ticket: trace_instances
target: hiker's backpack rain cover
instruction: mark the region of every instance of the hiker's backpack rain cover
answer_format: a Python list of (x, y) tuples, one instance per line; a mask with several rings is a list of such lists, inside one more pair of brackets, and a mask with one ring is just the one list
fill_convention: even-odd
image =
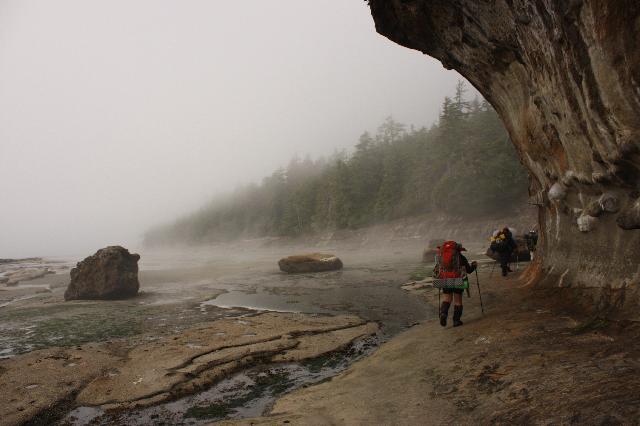
[(454, 241), (445, 241), (438, 249), (439, 277), (437, 278), (459, 278), (462, 276), (461, 271), (461, 267), (460, 254), (461, 246)]

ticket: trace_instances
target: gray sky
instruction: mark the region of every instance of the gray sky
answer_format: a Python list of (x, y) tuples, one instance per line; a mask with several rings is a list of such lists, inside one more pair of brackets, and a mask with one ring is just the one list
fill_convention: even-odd
[(231, 2), (218, 0), (0, 0), (0, 256), (88, 255), (104, 245), (116, 243), (135, 245), (144, 230), (193, 210), (217, 194), (259, 179), (287, 163), (294, 154), (329, 155), (336, 149), (353, 146), (363, 130), (375, 130), (388, 114), (407, 124), (430, 125), (436, 118), (442, 97), (453, 92), (458, 75), (431, 58), (398, 46), (377, 34), (364, 0), (256, 0)]

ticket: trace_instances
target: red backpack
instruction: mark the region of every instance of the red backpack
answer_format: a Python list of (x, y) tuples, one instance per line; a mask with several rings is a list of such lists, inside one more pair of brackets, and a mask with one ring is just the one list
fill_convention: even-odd
[(462, 265), (460, 257), (460, 253), (463, 249), (461, 244), (459, 244), (454, 241), (447, 241), (438, 247), (437, 263), (436, 267), (438, 276), (435, 278), (458, 278), (462, 277)]

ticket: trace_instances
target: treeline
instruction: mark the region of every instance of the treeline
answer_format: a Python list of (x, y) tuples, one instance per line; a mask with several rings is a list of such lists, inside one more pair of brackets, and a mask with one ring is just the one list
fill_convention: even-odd
[(240, 237), (277, 236), (292, 236), (329, 229), (356, 228), (404, 217), (434, 212), (463, 217), (506, 213), (523, 203), (527, 193), (527, 178), (505, 130), (496, 113), (485, 100), (466, 101), (463, 86), (460, 82), (454, 96), (444, 98), (438, 123), (429, 128), (410, 129), (388, 117), (374, 135), (364, 132), (351, 155), (340, 153), (327, 160), (293, 159), (286, 168), (277, 170), (260, 184), (246, 187), (170, 225), (155, 229), (146, 234), (145, 241), (150, 244), (177, 242), (197, 243), (232, 239)]

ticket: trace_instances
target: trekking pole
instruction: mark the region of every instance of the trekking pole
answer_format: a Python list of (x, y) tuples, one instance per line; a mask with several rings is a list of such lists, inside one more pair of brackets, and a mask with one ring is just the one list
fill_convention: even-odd
[(495, 261), (493, 265), (490, 273), (490, 277), (492, 277), (492, 275), (497, 264), (497, 261)]
[(477, 284), (479, 296), (481, 307), (482, 314), (484, 315), (483, 301), (482, 300), (480, 288), (478, 274), (477, 270), (476, 268), (475, 275), (476, 273)]

